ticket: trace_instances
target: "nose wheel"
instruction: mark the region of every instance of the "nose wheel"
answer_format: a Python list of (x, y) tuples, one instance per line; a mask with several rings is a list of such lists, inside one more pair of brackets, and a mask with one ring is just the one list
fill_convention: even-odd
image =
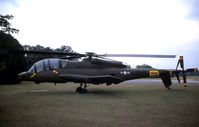
[[(84, 83), (84, 86), (82, 85), (82, 83), (80, 83), (80, 86), (76, 88), (76, 93), (85, 94), (85, 93), (88, 93), (88, 90), (86, 88), (87, 86), (86, 83)], [(82, 86), (83, 86), (83, 87)]]

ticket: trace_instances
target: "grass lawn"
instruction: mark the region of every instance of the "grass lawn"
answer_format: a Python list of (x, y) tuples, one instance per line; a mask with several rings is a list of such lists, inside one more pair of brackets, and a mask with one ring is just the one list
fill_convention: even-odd
[(164, 88), (162, 84), (155, 84), (145, 83), (136, 85), (132, 84), (106, 86), (104, 85), (98, 86), (90, 85), (87, 89), (91, 92), (83, 95), (74, 93), (75, 89), (80, 85), (71, 83), (54, 85), (50, 83), (36, 84), (29, 82), (22, 82), (21, 84), (15, 85), (0, 85), (0, 127), (53, 127), (57, 126), (76, 127), (103, 127), (101, 126), (110, 127), (130, 127), (134, 126), (139, 127), (174, 127), (199, 127), (199, 84), (188, 84), (187, 88), (182, 87), (175, 83), (170, 91)]

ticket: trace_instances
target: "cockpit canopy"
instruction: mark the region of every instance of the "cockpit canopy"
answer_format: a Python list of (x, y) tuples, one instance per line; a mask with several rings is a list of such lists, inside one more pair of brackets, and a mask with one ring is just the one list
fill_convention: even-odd
[(64, 68), (66, 65), (67, 67), (68, 61), (66, 60), (54, 58), (50, 58), (52, 59), (47, 59), (41, 60), (32, 65), (32, 67), (27, 71), (30, 73), (37, 73), (42, 71), (46, 71), (60, 68)]

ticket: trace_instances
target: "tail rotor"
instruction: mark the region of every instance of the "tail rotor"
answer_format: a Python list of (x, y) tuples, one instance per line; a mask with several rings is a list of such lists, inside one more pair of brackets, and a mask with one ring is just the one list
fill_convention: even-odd
[(179, 76), (179, 74), (177, 73), (175, 74), (179, 84), (180, 83), (181, 83)]
[[(183, 83), (186, 84), (187, 82), (187, 81), (185, 73), (184, 64), (184, 60), (183, 56), (180, 56), (176, 67), (176, 74), (175, 74), (179, 83), (180, 83), (179, 73), (181, 72), (183, 77)], [(179, 66), (180, 64), (180, 68), (183, 70), (179, 71), (177, 70)], [(187, 85), (184, 85), (185, 88)]]

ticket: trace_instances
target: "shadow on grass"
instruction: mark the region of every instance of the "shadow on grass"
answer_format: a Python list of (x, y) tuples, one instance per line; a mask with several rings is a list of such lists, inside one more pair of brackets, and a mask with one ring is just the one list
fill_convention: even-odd
[(57, 90), (53, 91), (37, 92), (30, 92), (29, 90), (28, 94), (26, 91), (27, 94), (35, 96), (61, 96), (59, 97), (64, 96), (80, 96), (84, 97), (89, 96), (107, 97), (115, 97), (115, 96), (119, 97), (127, 95), (130, 95), (128, 94), (132, 92), (131, 91), (119, 90), (109, 90), (103, 89), (105, 90), (101, 89), (92, 89), (87, 91), (89, 92), (87, 93), (82, 94), (78, 93), (74, 92), (76, 91), (66, 90)]
[(103, 90), (99, 89), (101, 90), (97, 89), (93, 89), (89, 91), (89, 94), (99, 95), (112, 96), (119, 95), (123, 95), (126, 93), (124, 91), (120, 90)]

